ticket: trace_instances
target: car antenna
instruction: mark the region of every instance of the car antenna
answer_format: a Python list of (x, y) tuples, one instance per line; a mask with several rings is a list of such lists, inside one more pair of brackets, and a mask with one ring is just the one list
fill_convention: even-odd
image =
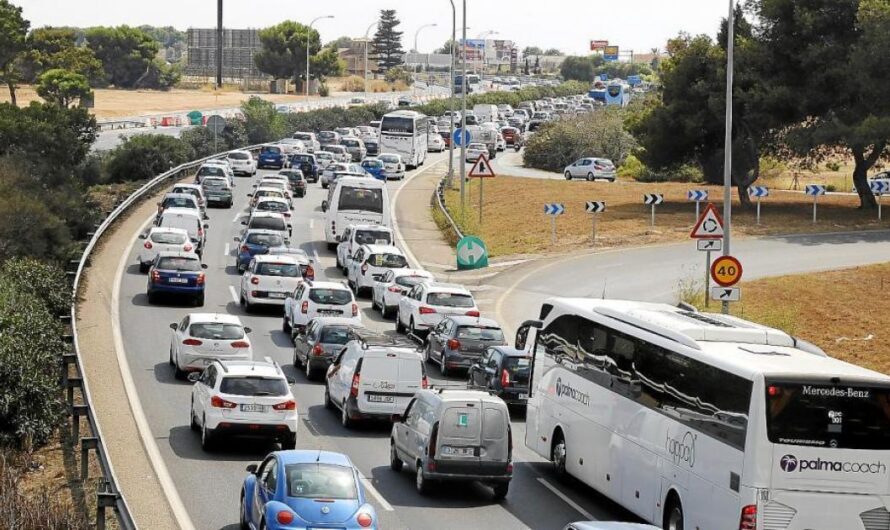
[(321, 450), (319, 450), (318, 453), (316, 461), (316, 463), (318, 463), (320, 462)]
[(604, 300), (606, 295), (607, 279), (607, 277), (604, 281), (602, 293), (601, 298), (602, 299)]

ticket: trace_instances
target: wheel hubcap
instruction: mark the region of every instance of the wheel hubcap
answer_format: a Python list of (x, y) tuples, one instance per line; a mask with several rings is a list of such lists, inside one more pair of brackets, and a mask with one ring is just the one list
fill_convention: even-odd
[(553, 459), (554, 463), (558, 469), (565, 469), (566, 452), (566, 448), (564, 442), (560, 442), (554, 447), (553, 454)]
[(418, 487), (418, 488), (422, 488), (424, 483), (422, 468), (419, 465), (417, 470), (416, 477), (416, 483)]
[(668, 526), (669, 530), (682, 530), (682, 514), (679, 509), (673, 508), (670, 515), (669, 520)]

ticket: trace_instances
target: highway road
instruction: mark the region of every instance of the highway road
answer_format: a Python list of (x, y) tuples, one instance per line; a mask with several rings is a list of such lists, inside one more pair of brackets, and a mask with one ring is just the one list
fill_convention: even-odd
[[(280, 312), (244, 315), (235, 297), (240, 277), (235, 273), (232, 238), (241, 233), (240, 216), (245, 208), (251, 179), (237, 178), (235, 209), (209, 210), (209, 238), (205, 254), (208, 290), (203, 311), (234, 313), (253, 331), (251, 336), (256, 358), (272, 356), (297, 380), (294, 390), (301, 418), (298, 448), (322, 448), (347, 453), (365, 476), (383, 528), (444, 529), (467, 528), (506, 529), (528, 528), (557, 529), (571, 521), (587, 519), (632, 520), (630, 515), (585, 486), (573, 482), (562, 483), (551, 474), (550, 465), (524, 447), (524, 422), (521, 416), (513, 418), (516, 469), (509, 495), (500, 503), (492, 503), (489, 490), (480, 486), (451, 485), (439, 488), (432, 496), (423, 497), (416, 493), (410, 473), (395, 474), (388, 468), (388, 425), (369, 425), (352, 431), (342, 428), (337, 417), (322, 406), (323, 385), (308, 381), (289, 364), (293, 354), (289, 340), (281, 331)], [(119, 310), (120, 333), (132, 376), (153, 437), (191, 519), (197, 529), (237, 529), (238, 499), (245, 466), (257, 461), (277, 446), (253, 442), (233, 442), (212, 453), (202, 452), (197, 435), (187, 426), (191, 384), (175, 380), (168, 362), (170, 325), (196, 309), (186, 306), (148, 306), (145, 293), (146, 279), (135, 264), (135, 248), (139, 241), (133, 233), (132, 251), (121, 259)], [(295, 199), (293, 243), (317, 258), (317, 278), (343, 279), (324, 243), (320, 202), (327, 193), (315, 184), (304, 199)], [(395, 326), (372, 311), (366, 299), (361, 304), (365, 325), (378, 330), (393, 330)], [(390, 183), (391, 195), (399, 188), (411, 186), (412, 171), (404, 182)], [(434, 155), (421, 171), (429, 168), (444, 155)], [(434, 384), (441, 381), (436, 370), (429, 370)], [(523, 319), (534, 315), (535, 309), (529, 306)], [(490, 302), (482, 305), (483, 311), (494, 307)]]

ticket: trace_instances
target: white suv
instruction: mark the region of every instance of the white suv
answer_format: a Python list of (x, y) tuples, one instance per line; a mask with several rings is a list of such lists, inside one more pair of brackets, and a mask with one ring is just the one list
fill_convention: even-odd
[(295, 257), (280, 254), (272, 255), (266, 254), (254, 256), (241, 278), (240, 295), (240, 301), (245, 311), (249, 313), (256, 304), (283, 306), (287, 296), (295, 290), (303, 279), (300, 260)]
[(427, 333), (441, 321), (446, 315), (456, 315), (479, 316), (479, 310), (471, 293), (464, 287), (457, 285), (438, 283), (423, 283), (415, 286), (404, 296), (400, 299), (396, 319), (396, 330), (401, 333), (407, 329), (409, 334), (415, 335), (419, 332)]
[(284, 319), (282, 327), (285, 332), (292, 332), (306, 326), (311, 319), (325, 316), (345, 318), (354, 320), (356, 324), (361, 324), (361, 314), (352, 292), (344, 284), (333, 282), (321, 282), (303, 281), (285, 301), (284, 308)]
[(401, 298), (415, 286), (420, 283), (434, 281), (433, 275), (427, 271), (420, 269), (394, 269), (385, 273), (381, 279), (375, 282), (371, 297), (372, 309), (380, 309), (382, 316), (387, 317), (397, 308)]
[(145, 241), (139, 250), (137, 260), (139, 264), (139, 269), (142, 273), (147, 272), (155, 258), (161, 252), (194, 252), (194, 246), (191, 241), (186, 230), (177, 228), (152, 227), (147, 235), (139, 237)]
[(200, 374), (191, 374), (188, 379), (194, 383), (191, 399), (190, 424), (193, 431), (200, 431), (202, 449), (209, 450), (214, 444), (215, 440), (223, 436), (240, 436), (261, 437), (278, 441), (284, 450), (296, 448), (298, 417), (297, 405), (290, 388), (293, 381), (286, 378), (279, 365), (267, 357), (265, 362), (243, 361), (214, 361)]
[(236, 316), (225, 314), (194, 313), (187, 315), (180, 323), (171, 323), (171, 340), (169, 362), (174, 369), (177, 378), (184, 378), (187, 372), (201, 371), (215, 360), (253, 360), (253, 355), (251, 343), (247, 335), (251, 330), (242, 326), (240, 319)]
[(255, 175), (257, 171), (257, 165), (252, 154), (248, 151), (243, 151), (239, 150), (228, 153), (227, 158), (232, 168), (234, 174)]
[(361, 245), (374, 244), (391, 245), (393, 241), (393, 237), (392, 230), (386, 227), (378, 225), (349, 225), (339, 237), (339, 243), (337, 247), (337, 266), (347, 273), (347, 268), (348, 260)]
[(388, 245), (361, 245), (347, 262), (347, 281), (357, 296), (366, 290), (371, 290), (375, 282), (381, 279), (388, 270), (395, 269), (408, 268), (408, 262), (401, 250), (394, 246)]

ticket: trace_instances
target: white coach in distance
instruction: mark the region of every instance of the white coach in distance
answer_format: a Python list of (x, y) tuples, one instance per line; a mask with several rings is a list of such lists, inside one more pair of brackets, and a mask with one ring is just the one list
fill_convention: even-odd
[(424, 164), (427, 155), (429, 126), (429, 118), (419, 112), (413, 111), (401, 110), (388, 113), (382, 117), (379, 135), (379, 152), (398, 154), (408, 170), (412, 170)]
[(890, 377), (828, 357), (820, 349), (783, 332), (730, 316), (702, 313), (666, 305), (607, 300), (551, 298), (543, 304), (539, 321), (524, 322), (517, 334), (517, 348), (528, 347), (534, 357), (527, 416), (526, 445), (554, 463), (558, 472), (573, 475), (651, 523), (673, 530), (716, 529), (763, 530), (874, 530), (890, 528)]

